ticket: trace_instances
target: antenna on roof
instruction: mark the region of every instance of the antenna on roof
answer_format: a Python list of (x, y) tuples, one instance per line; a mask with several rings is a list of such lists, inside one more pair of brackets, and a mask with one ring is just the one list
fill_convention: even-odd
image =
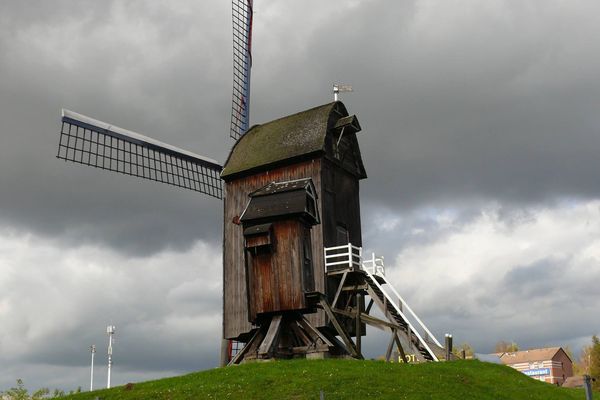
[(339, 93), (344, 92), (353, 92), (353, 87), (350, 85), (337, 84), (333, 84), (333, 87), (334, 101), (338, 101), (339, 95)]

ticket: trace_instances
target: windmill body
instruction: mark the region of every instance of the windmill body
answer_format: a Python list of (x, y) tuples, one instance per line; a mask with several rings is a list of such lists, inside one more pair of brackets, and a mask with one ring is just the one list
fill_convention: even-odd
[[(226, 339), (245, 340), (252, 331), (252, 321), (249, 317), (248, 296), (253, 296), (246, 284), (246, 269), (244, 227), (237, 223), (248, 204), (250, 194), (272, 182), (286, 182), (309, 178), (314, 186), (320, 223), (312, 226), (309, 238), (312, 256), (311, 265), (312, 286), (316, 292), (328, 294), (327, 286), (335, 286), (335, 282), (329, 282), (325, 275), (324, 247), (352, 243), (362, 245), (360, 218), (359, 180), (366, 177), (356, 137), (360, 127), (355, 117), (349, 117), (343, 104), (337, 101), (251, 128), (234, 146), (225, 165), (221, 176), (225, 183), (224, 248), (224, 320), (224, 335)], [(278, 254), (276, 263), (291, 264), (302, 257), (293, 253), (294, 246), (289, 245), (287, 254)], [(317, 327), (327, 325), (327, 319), (322, 311), (308, 317)], [(278, 199), (273, 199), (273, 204), (265, 204), (265, 208), (277, 206)], [(293, 286), (302, 287), (299, 276)], [(275, 298), (274, 294), (264, 292), (263, 296)], [(291, 234), (287, 239), (274, 240), (294, 240)]]

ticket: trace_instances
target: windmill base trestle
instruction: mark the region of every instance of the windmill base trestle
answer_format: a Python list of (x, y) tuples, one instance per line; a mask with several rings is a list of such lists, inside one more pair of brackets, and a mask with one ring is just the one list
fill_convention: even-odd
[[(383, 258), (373, 256), (370, 260), (362, 261), (362, 248), (349, 245), (325, 249), (326, 271), (327, 275), (335, 279), (337, 287), (330, 297), (318, 292), (307, 293), (306, 297), (313, 308), (323, 310), (329, 321), (328, 327), (315, 328), (304, 315), (298, 312), (285, 312), (274, 315), (263, 316), (244, 347), (230, 361), (230, 365), (252, 360), (260, 360), (294, 358), (316, 358), (339, 357), (362, 359), (361, 337), (365, 332), (365, 324), (391, 333), (385, 354), (386, 361), (390, 361), (395, 347), (401, 361), (410, 362), (437, 361), (445, 357), (446, 351), (385, 277)], [(373, 315), (373, 306), (379, 310), (383, 317)]]
[[(311, 359), (334, 358), (362, 358), (342, 326), (336, 321), (336, 333), (342, 337), (342, 341), (338, 340), (335, 334), (325, 329), (319, 329), (311, 324), (309, 320), (302, 314), (297, 312), (284, 312), (279, 314), (264, 316), (260, 319), (258, 326), (253, 332), (250, 339), (245, 345), (230, 361), (229, 366), (245, 362), (278, 359), (305, 358)], [(318, 293), (306, 294), (321, 307), (326, 302), (323, 296)], [(329, 312), (333, 315), (331, 308), (325, 305)]]

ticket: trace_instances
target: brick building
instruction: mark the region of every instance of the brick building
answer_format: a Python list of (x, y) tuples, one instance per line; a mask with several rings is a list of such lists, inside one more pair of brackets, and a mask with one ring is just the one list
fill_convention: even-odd
[(555, 347), (551, 348), (546, 348), (504, 353), (498, 354), (502, 363), (511, 367), (535, 379), (549, 383), (558, 385), (562, 385), (567, 378), (573, 376), (573, 362), (564, 350), (560, 347)]

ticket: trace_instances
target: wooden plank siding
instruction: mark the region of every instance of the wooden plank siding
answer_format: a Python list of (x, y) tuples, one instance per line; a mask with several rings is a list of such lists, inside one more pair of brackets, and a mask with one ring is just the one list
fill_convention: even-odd
[[(223, 177), (225, 181), (223, 266), (223, 338), (228, 339), (245, 339), (246, 334), (251, 331), (252, 325), (249, 321), (255, 314), (280, 307), (285, 303), (303, 307), (298, 301), (299, 290), (310, 288), (306, 280), (314, 280), (314, 290), (326, 295), (330, 302), (336, 291), (340, 276), (327, 278), (325, 274), (323, 248), (351, 242), (354, 246), (362, 246), (359, 190), (359, 180), (366, 178), (355, 130), (334, 128), (337, 121), (349, 115), (342, 103), (337, 102), (252, 128), (235, 146), (226, 164)], [(257, 270), (261, 277), (260, 288), (258, 282), (247, 282), (243, 228), (239, 221), (250, 199), (248, 195), (270, 183), (294, 180), (311, 177), (318, 198), (317, 205), (321, 223), (312, 227), (310, 231), (313, 272), (312, 278), (308, 271), (289, 265), (285, 268), (300, 272), (300, 276), (290, 279), (296, 284), (294, 288), (285, 287), (289, 282), (283, 282), (276, 277), (281, 271), (279, 266), (273, 267), (261, 251), (257, 251)], [(292, 262), (303, 262), (303, 232), (297, 232), (297, 238), (286, 237), (286, 241), (301, 243), (298, 248), (295, 244), (285, 251), (296, 249), (297, 254), (284, 257)], [(330, 323), (322, 310), (306, 316), (314, 326), (321, 327)], [(258, 299), (249, 297), (248, 284), (255, 290), (268, 292), (261, 304)], [(356, 328), (350, 319), (342, 317), (341, 321), (352, 335)], [(259, 246), (268, 239), (256, 237), (250, 241)], [(272, 246), (277, 246), (279, 231), (274, 236)], [(364, 310), (364, 298), (358, 306)], [(347, 294), (343, 294), (341, 301), (345, 302)], [(290, 298), (280, 298), (289, 294)], [(272, 272), (267, 280), (268, 271)]]
[(302, 263), (303, 241), (305, 226), (300, 220), (285, 220), (273, 223), (274, 236), (276, 240), (272, 251), (254, 253), (253, 249), (246, 249), (247, 263), (246, 271), (248, 278), (248, 302), (251, 321), (256, 322), (257, 314), (293, 310), (302, 310), (307, 308), (302, 281)]
[[(251, 330), (252, 326), (249, 320), (248, 297), (246, 286), (246, 274), (245, 270), (243, 229), (241, 225), (236, 224), (249, 201), (249, 194), (273, 181), (277, 182), (305, 178), (311, 178), (319, 198), (321, 191), (321, 159), (312, 159), (295, 164), (281, 167), (233, 180), (225, 184), (224, 221), (223, 288), (223, 334), (225, 339), (235, 339)], [(325, 281), (323, 251), (323, 234), (322, 223), (311, 228), (312, 253), (314, 270), (314, 286), (316, 291), (325, 293)], [(322, 326), (326, 323), (325, 314), (321, 311), (317, 313), (308, 315), (308, 319), (316, 326)], [(322, 207), (322, 199), (318, 199), (319, 214), (323, 216)], [(300, 254), (297, 259), (301, 259)]]

